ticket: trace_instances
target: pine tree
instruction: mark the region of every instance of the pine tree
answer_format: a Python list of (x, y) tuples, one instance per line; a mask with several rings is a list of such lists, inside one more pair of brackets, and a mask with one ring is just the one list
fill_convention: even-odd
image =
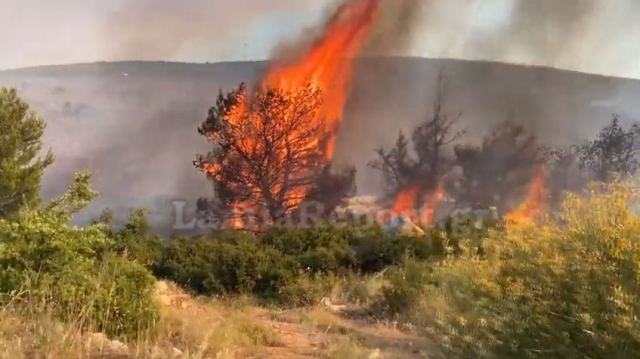
[(19, 97), (15, 89), (1, 88), (0, 93), (0, 217), (12, 217), (23, 207), (34, 207), (40, 204), (40, 187), (43, 175), (44, 169), (53, 163), (53, 156), (50, 151), (41, 157), (41, 152), (43, 147), (42, 138), (45, 128), (45, 122), (29, 109), (29, 105)]

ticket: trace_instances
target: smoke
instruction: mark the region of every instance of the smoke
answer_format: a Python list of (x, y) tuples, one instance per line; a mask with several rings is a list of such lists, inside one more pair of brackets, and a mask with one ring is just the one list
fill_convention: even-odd
[[(96, 183), (103, 196), (94, 209), (109, 207), (124, 211), (127, 207), (169, 208), (161, 200), (181, 199), (190, 200), (211, 194), (210, 182), (190, 165), (193, 157), (209, 148), (195, 130), (214, 101), (218, 89), (228, 89), (243, 81), (256, 81), (265, 64), (177, 65), (124, 64), (94, 71), (70, 66), (67, 76), (55, 77), (43, 70), (42, 76), (5, 82), (19, 87), (48, 122), (47, 144), (52, 146), (59, 160), (47, 176), (44, 190), (50, 195), (61, 193), (75, 171), (89, 168), (96, 173)], [(480, 137), (505, 118), (523, 123), (544, 141), (556, 144), (576, 143), (594, 134), (615, 112), (627, 119), (640, 112), (638, 82), (548, 70), (477, 62), (410, 59), (364, 59), (359, 65), (338, 146), (337, 162), (357, 165), (360, 193), (379, 193), (379, 175), (366, 167), (377, 147), (391, 145), (402, 128), (407, 133), (430, 114), (438, 72), (443, 68), (450, 82), (446, 113), (463, 113), (463, 123), (471, 137)], [(627, 0), (383, 0), (383, 12), (365, 52), (369, 55), (397, 55), (408, 54), (546, 65), (592, 72), (640, 75), (640, 22), (630, 19), (640, 11), (640, 2)], [(141, 0), (124, 2), (101, 23), (103, 59), (215, 59), (233, 57), (246, 48), (246, 58), (273, 42), (255, 33), (258, 22), (283, 20), (286, 39), (298, 39), (301, 31), (287, 28), (295, 16), (305, 39), (310, 39), (318, 27), (305, 27), (316, 22), (319, 13), (329, 14), (339, 1), (244, 0), (228, 1), (194, 0)]]
[(622, 76), (640, 76), (640, 67), (637, 60), (640, 56), (640, 24), (635, 19), (640, 10), (640, 3), (634, 0), (616, 0), (610, 1), (584, 0), (423, 0), (419, 42), (415, 42), (412, 53), (437, 57), (500, 61), (531, 65), (549, 66), (573, 70)]
[(380, 12), (380, 17), (377, 21), (376, 27), (367, 47), (367, 53), (371, 56), (386, 56), (400, 54), (404, 54), (410, 51), (414, 38), (417, 34), (418, 29), (421, 19), (424, 5), (424, 1), (410, 0), (383, 0)]
[[(545, 144), (564, 146), (579, 143), (591, 136), (609, 120), (613, 112), (634, 116), (628, 102), (632, 85), (623, 81), (615, 82), (534, 68), (524, 72), (519, 68), (486, 63), (468, 64), (449, 61), (432, 61), (428, 68), (407, 61), (404, 68), (395, 68), (389, 59), (365, 59), (359, 68), (339, 142), (337, 163), (357, 163), (359, 172), (359, 190), (373, 194), (380, 187), (379, 178), (364, 165), (374, 157), (373, 147), (390, 146), (400, 130), (409, 133), (418, 122), (428, 119), (431, 112), (438, 70), (443, 70), (451, 85), (445, 111), (452, 116), (463, 112), (461, 127), (468, 129), (465, 141), (476, 142), (505, 119), (522, 124)], [(640, 54), (640, 27), (629, 18), (640, 10), (640, 3), (629, 0), (605, 2), (594, 0), (410, 0), (399, 3), (386, 3), (387, 9), (369, 49), (372, 54), (396, 54), (408, 49), (421, 51), (435, 57), (501, 61), (529, 65), (540, 65), (593, 72), (612, 73), (624, 69), (631, 71)], [(630, 34), (636, 34), (635, 47), (628, 49)], [(619, 22), (629, 31), (620, 31)]]
[[(256, 28), (266, 24), (275, 28), (282, 23), (275, 20), (297, 17), (307, 20), (324, 8), (327, 2), (273, 0), (265, 1), (240, 0), (232, 1), (190, 0), (177, 2), (173, 0), (138, 0), (134, 1), (124, 1), (120, 8), (110, 13), (105, 19), (102, 32), (106, 46), (104, 57), (111, 59), (130, 60), (166, 60), (187, 58), (200, 60), (221, 59), (253, 58), (263, 55), (263, 42), (270, 43), (269, 39), (265, 39), (264, 29), (258, 34)], [(273, 35), (279, 35), (288, 29), (276, 28)], [(295, 20), (288, 25), (298, 25)]]

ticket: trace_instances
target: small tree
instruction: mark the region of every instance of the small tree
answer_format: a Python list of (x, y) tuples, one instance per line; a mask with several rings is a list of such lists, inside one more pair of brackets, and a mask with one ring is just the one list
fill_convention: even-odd
[(53, 163), (53, 156), (50, 151), (42, 157), (39, 156), (43, 146), (41, 139), (45, 128), (45, 122), (29, 109), (29, 105), (18, 96), (15, 89), (1, 88), (0, 93), (0, 217), (13, 217), (22, 206), (36, 207), (40, 201), (40, 187), (44, 169)]
[(577, 147), (573, 146), (568, 148), (545, 148), (544, 153), (545, 162), (547, 170), (547, 186), (552, 204), (561, 204), (568, 192), (578, 192), (586, 187), (588, 181), (581, 173), (579, 161), (579, 155)]
[(595, 140), (587, 142), (578, 149), (580, 167), (585, 170), (594, 179), (599, 181), (608, 182), (614, 175), (626, 177), (635, 175), (640, 167), (640, 126), (634, 124), (627, 131), (622, 127), (618, 117), (614, 116), (610, 124), (602, 129)]
[(335, 198), (343, 199), (352, 190), (354, 177), (350, 169), (343, 174), (334, 175), (330, 171), (330, 161), (326, 156), (327, 130), (322, 119), (318, 119), (318, 113), (322, 105), (322, 93), (310, 84), (292, 93), (273, 88), (263, 89), (252, 94), (248, 93), (246, 86), (242, 84), (238, 89), (225, 95), (220, 94), (216, 104), (210, 111), (207, 119), (198, 131), (214, 144), (214, 149), (206, 155), (197, 157), (195, 165), (208, 174), (215, 184), (218, 206), (224, 209), (237, 208), (267, 211), (271, 221), (277, 221), (294, 210), (314, 192), (335, 179), (341, 178), (339, 186), (330, 186), (337, 191), (332, 194), (332, 204), (338, 203)]
[(495, 206), (499, 208), (503, 207), (509, 199), (516, 195), (525, 193), (537, 167), (543, 162), (543, 156), (534, 136), (527, 134), (523, 126), (508, 121), (499, 124), (492, 134), (484, 139), (482, 146), (457, 146), (454, 151), (462, 173), (459, 183), (457, 196), (461, 203), (466, 203), (475, 209), (484, 209)]
[(465, 133), (454, 129), (462, 115), (451, 116), (445, 113), (447, 90), (446, 79), (441, 71), (437, 81), (437, 87), (431, 116), (412, 131), (411, 143), (413, 147), (413, 154), (409, 150), (410, 143), (406, 136), (401, 132), (394, 147), (388, 150), (382, 148), (377, 151), (378, 158), (370, 163), (370, 166), (382, 172), (389, 193), (395, 195), (410, 185), (417, 186), (423, 191), (431, 191), (435, 189), (440, 181), (453, 167), (455, 163), (447, 151), (448, 146), (460, 138)]

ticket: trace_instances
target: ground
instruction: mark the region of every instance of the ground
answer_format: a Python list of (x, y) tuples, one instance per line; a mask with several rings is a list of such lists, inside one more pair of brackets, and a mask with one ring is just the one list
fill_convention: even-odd
[[(301, 358), (390, 358), (429, 358), (429, 353), (435, 353), (435, 345), (429, 340), (413, 334), (410, 328), (402, 328), (396, 325), (373, 320), (362, 314), (355, 313), (348, 308), (324, 302), (311, 308), (288, 310), (267, 309), (250, 303), (229, 305), (233, 308), (221, 308), (219, 303), (212, 304), (191, 298), (172, 285), (160, 283), (160, 299), (164, 306), (171, 306), (171, 310), (187, 311), (201, 313), (200, 318), (207, 317), (212, 312), (227, 311), (218, 319), (222, 320), (239, 315), (230, 311), (242, 313), (243, 320), (247, 319), (267, 333), (268, 340), (256, 341), (250, 345), (236, 347), (235, 353), (244, 353), (245, 357), (286, 359)], [(210, 323), (216, 327), (218, 323)]]

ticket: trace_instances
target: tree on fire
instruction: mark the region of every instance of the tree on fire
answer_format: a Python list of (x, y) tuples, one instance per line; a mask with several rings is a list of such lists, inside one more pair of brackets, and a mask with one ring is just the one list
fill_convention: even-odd
[(446, 79), (441, 71), (437, 81), (436, 95), (433, 104), (432, 113), (428, 119), (414, 129), (411, 139), (413, 147), (413, 155), (409, 150), (410, 140), (401, 131), (393, 148), (389, 150), (382, 148), (377, 151), (377, 159), (370, 163), (371, 167), (382, 172), (388, 192), (393, 196), (408, 186), (419, 186), (423, 192), (433, 191), (442, 179), (454, 166), (455, 162), (447, 151), (447, 147), (463, 136), (464, 131), (456, 131), (455, 127), (462, 115), (450, 116), (445, 111), (447, 91)]
[(502, 211), (510, 199), (525, 193), (535, 172), (544, 161), (542, 150), (535, 137), (527, 133), (523, 126), (507, 121), (498, 125), (491, 135), (485, 137), (481, 146), (456, 146), (455, 151), (457, 162), (461, 169), (461, 177), (458, 184), (456, 197), (475, 209), (486, 209), (494, 206)]
[[(215, 106), (210, 109), (208, 117), (198, 130), (215, 146), (208, 154), (199, 156), (194, 164), (214, 181), (218, 206), (223, 209), (244, 209), (267, 211), (271, 221), (277, 221), (291, 213), (305, 200), (321, 200), (322, 204), (336, 206), (353, 190), (355, 175), (352, 169), (335, 175), (329, 169), (330, 164), (325, 155), (327, 132), (324, 125), (316, 116), (322, 105), (322, 96), (318, 88), (308, 85), (292, 93), (274, 88), (266, 88), (249, 94), (245, 85), (241, 84), (239, 88), (225, 95), (220, 93)], [(319, 195), (325, 191), (330, 192), (330, 196)]]
[(587, 171), (588, 176), (598, 181), (609, 182), (613, 176), (621, 176), (625, 177), (635, 175), (640, 168), (640, 126), (635, 124), (626, 130), (621, 126), (618, 116), (614, 116), (610, 124), (602, 129), (597, 138), (584, 144), (578, 148), (579, 162), (582, 169)]

